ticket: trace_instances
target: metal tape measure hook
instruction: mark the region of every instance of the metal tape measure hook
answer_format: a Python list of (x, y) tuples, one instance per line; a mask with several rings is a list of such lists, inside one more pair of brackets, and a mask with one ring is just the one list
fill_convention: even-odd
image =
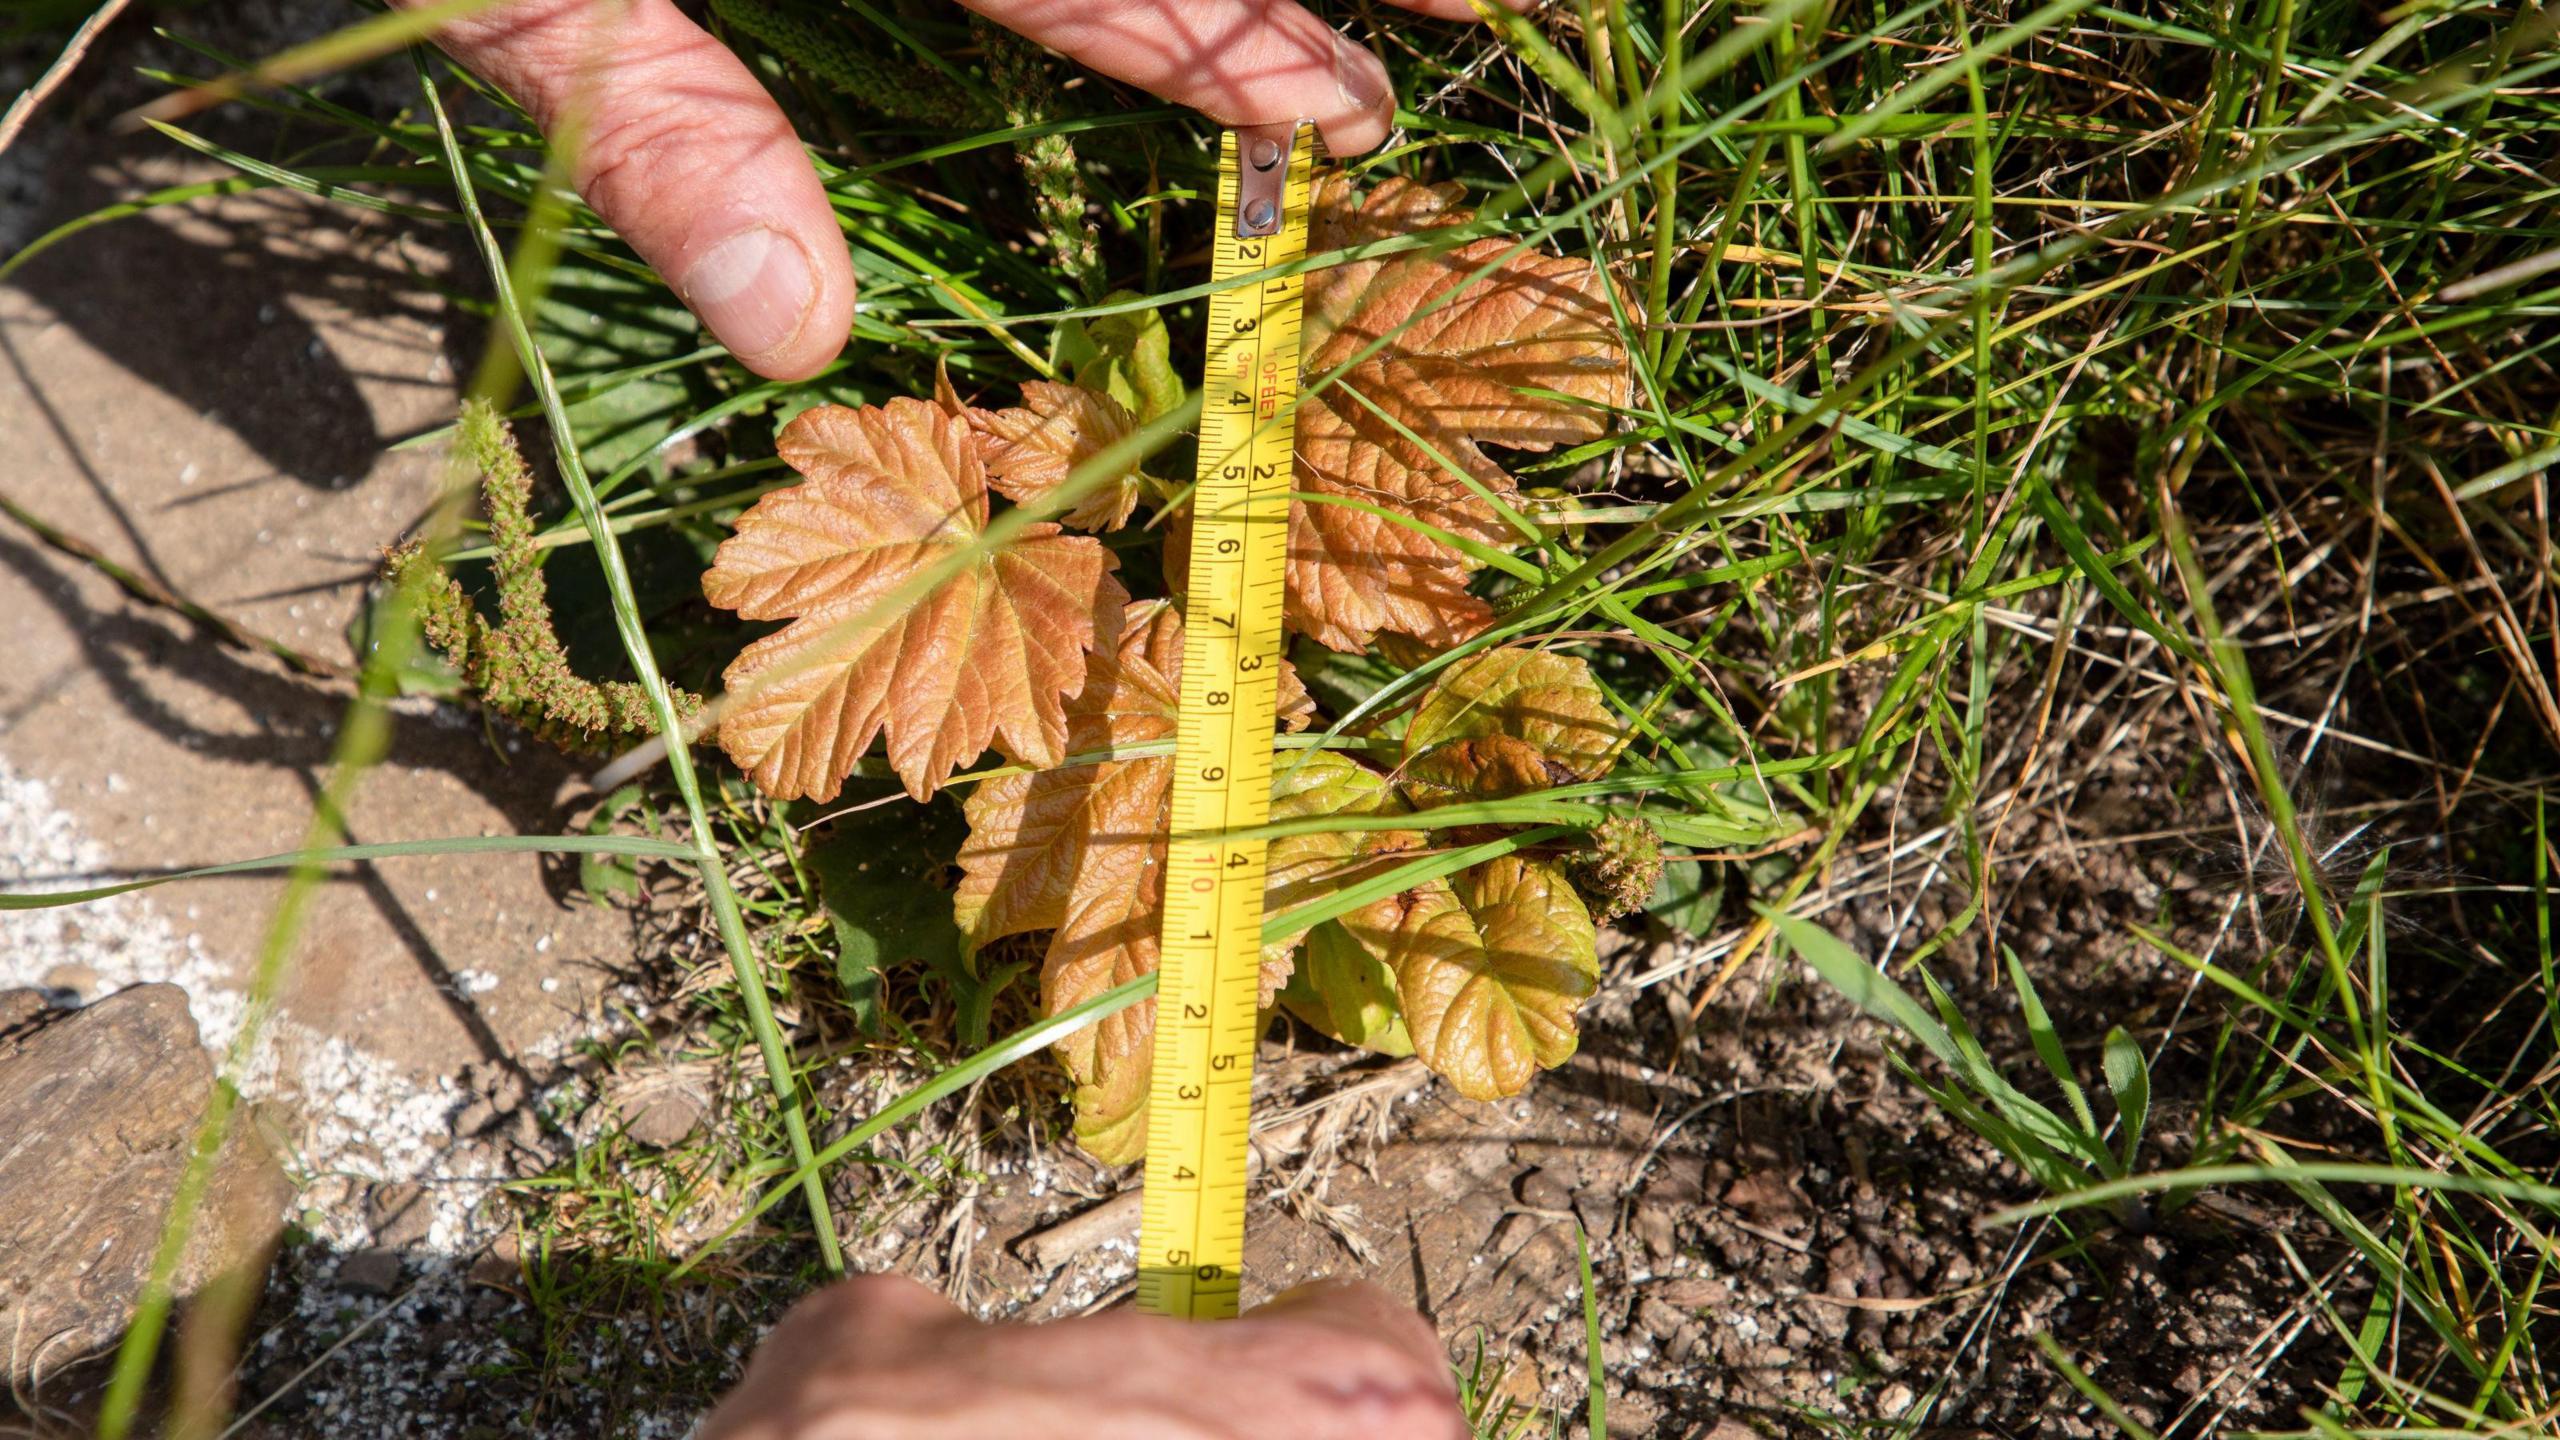
[(1238, 158), (1238, 201), (1234, 232), (1237, 239), (1277, 235), (1283, 223), (1290, 158), (1302, 120), (1236, 128)]

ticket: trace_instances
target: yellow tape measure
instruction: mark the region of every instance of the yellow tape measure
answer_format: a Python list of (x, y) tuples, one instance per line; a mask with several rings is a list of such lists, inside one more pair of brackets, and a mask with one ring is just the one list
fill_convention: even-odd
[[(1152, 1072), (1137, 1298), (1147, 1312), (1197, 1319), (1233, 1317), (1239, 1305), (1267, 842), (1214, 838), (1267, 820), (1285, 589), (1286, 542), (1299, 371), (1303, 276), (1293, 275), (1217, 289), (1211, 296), (1193, 523)], [(1303, 258), (1315, 136), (1302, 122), (1227, 132), (1222, 141), (1213, 278), (1219, 284)]]

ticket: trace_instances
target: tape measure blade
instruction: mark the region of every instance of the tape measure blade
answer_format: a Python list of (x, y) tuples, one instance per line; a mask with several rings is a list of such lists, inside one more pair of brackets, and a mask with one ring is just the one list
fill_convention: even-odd
[(1280, 661), (1303, 284), (1297, 276), (1244, 279), (1304, 257), (1313, 153), (1313, 126), (1300, 124), (1281, 142), (1274, 165), (1286, 165), (1275, 234), (1239, 235), (1241, 174), (1265, 136), (1223, 136), (1209, 317), (1172, 795), (1155, 1025), (1137, 1303), (1146, 1310), (1193, 1319), (1235, 1315), (1240, 1297), (1253, 1051), (1258, 1034), (1260, 942), (1267, 845), (1224, 838), (1267, 819)]

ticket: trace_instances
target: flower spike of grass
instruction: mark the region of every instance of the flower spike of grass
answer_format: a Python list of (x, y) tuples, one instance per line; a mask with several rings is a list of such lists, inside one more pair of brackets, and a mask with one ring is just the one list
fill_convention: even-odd
[[(651, 648), (621, 549), (579, 456), (575, 427), (566, 413), (547, 361), (524, 319), (516, 270), (481, 215), (456, 138), (423, 56), (416, 61), (425, 99), (441, 139), (464, 213), (489, 271), (504, 329), (515, 359), (540, 398), (551, 427), (557, 464), (605, 577), (618, 636), (655, 719), (669, 769), (687, 811), (694, 860), (739, 989), (794, 1156), (809, 1173), (800, 1185), (823, 1263), (831, 1271), (842, 1272), (843, 1258), (823, 1180), (812, 1164), (812, 1143), (790, 1051), (775, 1021), (770, 1000), (707, 809), (686, 739), (685, 723)], [(521, 249), (515, 263), (549, 264), (545, 246)]]

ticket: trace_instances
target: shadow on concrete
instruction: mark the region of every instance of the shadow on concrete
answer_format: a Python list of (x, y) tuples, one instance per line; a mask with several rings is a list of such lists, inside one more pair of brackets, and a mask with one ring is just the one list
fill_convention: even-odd
[[(77, 637), (84, 664), (61, 672), (70, 679), (95, 677), (124, 714), (203, 763), (262, 772), (293, 784), (316, 803), (348, 698), (344, 685), (306, 679), (217, 643), (182, 618), (133, 608), (97, 609), (84, 602), (67, 561), (0, 533), (0, 568), (18, 573)], [(581, 773), (572, 760), (534, 744), (503, 759), (485, 729), (411, 715), (396, 715), (384, 765), (445, 772), (491, 805), (514, 833), (558, 833), (570, 816), (554, 799)], [(338, 883), (358, 885), (487, 1059), (514, 1068), (518, 1063), (488, 1023), (424, 927), (374, 865), (349, 866)], [(188, 715), (178, 701), (187, 692), (216, 696), (257, 719), (253, 730), (209, 728)], [(567, 904), (576, 879), (568, 866), (547, 865), (544, 886), (554, 903)], [(14, 714), (0, 716), (0, 733), (50, 696), (41, 691)], [(351, 843), (423, 837), (351, 833)], [(198, 864), (246, 857), (207, 854)], [(239, 878), (254, 882), (274, 877), (255, 873)]]
[[(448, 373), (467, 374), (480, 353), (482, 328), (447, 299), (453, 276), (478, 277), (459, 230), (342, 206), (316, 211), (300, 196), (280, 189), (193, 203), (165, 219), (127, 218), (83, 232), (28, 261), (9, 281), (129, 372), (236, 434), (282, 477), (316, 489), (341, 490), (361, 480), (391, 438), (375, 432), (359, 378), (426, 384), (421, 375), (361, 376), (347, 369), (305, 309), (319, 301), (357, 327), (397, 319), (440, 332)], [(172, 157), (170, 142), (145, 136), (73, 143), (51, 166), (42, 229), (152, 191), (143, 166)], [(303, 153), (323, 136), (266, 117), (217, 116), (203, 127), (214, 139), (250, 154), (291, 153), (305, 166), (358, 157), (352, 144)], [(44, 404), (44, 382), (9, 352), (0, 355)], [(79, 452), (77, 436), (47, 405), (65, 448)], [(127, 523), (125, 534), (149, 560), (138, 527)], [(392, 283), (405, 267), (419, 283)]]

